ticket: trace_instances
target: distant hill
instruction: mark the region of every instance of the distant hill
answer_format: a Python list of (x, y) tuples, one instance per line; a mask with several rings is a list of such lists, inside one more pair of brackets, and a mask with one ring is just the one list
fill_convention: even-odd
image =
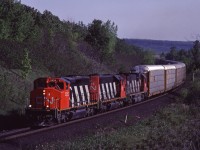
[(155, 40), (139, 39), (123, 39), (129, 44), (134, 45), (145, 49), (149, 49), (153, 50), (157, 53), (165, 52), (169, 51), (171, 47), (176, 47), (177, 50), (184, 49), (184, 50), (188, 50), (193, 47), (193, 42), (191, 41), (169, 41)]

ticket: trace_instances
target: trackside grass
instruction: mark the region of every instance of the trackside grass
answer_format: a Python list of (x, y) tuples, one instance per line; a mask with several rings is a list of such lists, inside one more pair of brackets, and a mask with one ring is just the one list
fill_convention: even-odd
[(193, 105), (189, 105), (178, 103), (172, 104), (168, 107), (161, 110), (156, 113), (151, 117), (140, 122), (132, 126), (115, 130), (114, 128), (106, 129), (101, 128), (92, 136), (85, 137), (72, 142), (67, 141), (58, 141), (54, 143), (45, 143), (37, 146), (36, 149), (45, 149), (43, 150), (52, 149), (87, 149), (148, 149), (200, 149), (200, 109)]

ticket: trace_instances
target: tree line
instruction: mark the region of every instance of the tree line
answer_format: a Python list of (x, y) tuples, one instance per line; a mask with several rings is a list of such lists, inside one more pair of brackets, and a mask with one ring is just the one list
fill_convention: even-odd
[(193, 42), (193, 47), (191, 49), (187, 50), (181, 49), (182, 50), (177, 50), (176, 47), (171, 47), (170, 51), (168, 52), (170, 53), (163, 53), (160, 55), (162, 59), (163, 58), (170, 60), (181, 61), (185, 63), (187, 68), (187, 71), (190, 72), (195, 72), (199, 70), (200, 68), (200, 44), (199, 40), (197, 40)]
[[(49, 11), (45, 10), (42, 14), (38, 10), (22, 4), (16, 0), (0, 0), (0, 41), (1, 43), (0, 50), (3, 55), (0, 56), (3, 61), (0, 63), (8, 68), (15, 68), (22, 69), (24, 72), (23, 77), (26, 73), (28, 68), (34, 69), (41, 65), (47, 68), (51, 72), (56, 75), (70, 74), (85, 74), (89, 73), (88, 66), (91, 66), (91, 71), (98, 66), (105, 65), (110, 67), (112, 71), (117, 71), (123, 63), (119, 59), (115, 59), (118, 52), (126, 53), (131, 49), (132, 53), (132, 57), (140, 56), (142, 60), (149, 60), (143, 57), (144, 51), (141, 49), (133, 46), (129, 46), (122, 40), (117, 37), (117, 25), (109, 20), (105, 22), (94, 19), (92, 23), (85, 25), (81, 22), (76, 23), (63, 20), (62, 21), (56, 16)], [(82, 65), (82, 63), (76, 60), (84, 61), (86, 65)], [(69, 63), (75, 64), (74, 70)], [(123, 50), (123, 46), (129, 48)], [(97, 63), (94, 66), (93, 60)], [(129, 69), (125, 65), (125, 70)], [(87, 59), (89, 56), (90, 60)]]

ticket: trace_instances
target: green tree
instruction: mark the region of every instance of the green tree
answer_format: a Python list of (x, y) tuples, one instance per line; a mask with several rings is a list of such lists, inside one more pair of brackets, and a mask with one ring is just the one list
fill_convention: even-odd
[(0, 2), (0, 38), (3, 39), (10, 39), (15, 40), (21, 42), (25, 40), (31, 33), (31, 31), (34, 25), (34, 20), (31, 13), (30, 8), (29, 10), (27, 6), (21, 4), (19, 1), (15, 0), (4, 0)]
[(143, 58), (143, 64), (146, 64), (153, 65), (155, 61), (155, 53), (153, 51), (149, 50), (146, 50), (142, 53), (144, 53)]
[(191, 69), (192, 64), (192, 60), (191, 56), (190, 51), (189, 51), (182, 49), (178, 51), (178, 56), (177, 60), (185, 63), (187, 67), (187, 69)]
[(191, 52), (193, 65), (194, 70), (196, 70), (200, 68), (200, 43), (197, 39), (194, 43), (193, 47), (190, 52)]
[(10, 106), (10, 101), (9, 101), (13, 94), (12, 92), (13, 90), (11, 83), (10, 85), (9, 82), (7, 78), (7, 74), (1, 73), (0, 76), (0, 91), (1, 89), (0, 96), (0, 113), (1, 113), (7, 110)]
[(89, 24), (88, 29), (88, 33), (86, 37), (86, 41), (94, 47), (98, 52), (100, 56), (100, 61), (102, 64), (105, 60), (109, 60), (107, 59), (113, 56), (112, 55), (115, 49), (117, 32), (117, 26), (115, 26), (115, 24), (108, 20), (106, 23), (104, 23), (100, 20), (93, 20), (92, 24)]
[(163, 59), (165, 58), (165, 53), (163, 51), (160, 55), (160, 58)]
[(11, 29), (10, 24), (10, 20), (8, 19), (11, 19), (7, 17), (8, 14), (12, 3), (11, 2), (13, 1), (5, 1), (1, 0), (0, 3), (0, 39), (8, 39), (8, 38), (10, 35)]
[(45, 10), (42, 15), (42, 22), (43, 26), (47, 29), (50, 36), (51, 37), (56, 35), (54, 34), (62, 29), (62, 27), (61, 22), (58, 17), (53, 15), (50, 11), (46, 10)]
[(171, 60), (176, 60), (178, 55), (178, 50), (177, 52), (176, 47), (172, 47), (171, 46), (170, 51), (166, 56), (166, 59)]
[(29, 53), (28, 49), (24, 49), (24, 56), (22, 62), (22, 78), (25, 79), (30, 71), (31, 71), (32, 67), (31, 66), (31, 59), (29, 57)]

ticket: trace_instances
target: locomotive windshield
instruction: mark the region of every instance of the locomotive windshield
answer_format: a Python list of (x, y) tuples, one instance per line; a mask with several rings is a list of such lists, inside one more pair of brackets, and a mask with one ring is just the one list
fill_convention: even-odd
[(62, 82), (58, 82), (57, 85), (60, 89), (64, 89), (64, 83)]
[(48, 85), (48, 87), (55, 87), (56, 83), (55, 85), (55, 82), (49, 82)]
[(53, 87), (57, 89), (64, 89), (64, 83), (62, 82), (56, 82), (52, 81), (48, 83), (48, 87)]
[(49, 87), (59, 89), (59, 90), (63, 90), (64, 88), (64, 83), (63, 82), (59, 82), (53, 81), (48, 82), (47, 79), (45, 79), (41, 78), (41, 79), (36, 80), (34, 84), (34, 89), (41, 88), (45, 88)]

